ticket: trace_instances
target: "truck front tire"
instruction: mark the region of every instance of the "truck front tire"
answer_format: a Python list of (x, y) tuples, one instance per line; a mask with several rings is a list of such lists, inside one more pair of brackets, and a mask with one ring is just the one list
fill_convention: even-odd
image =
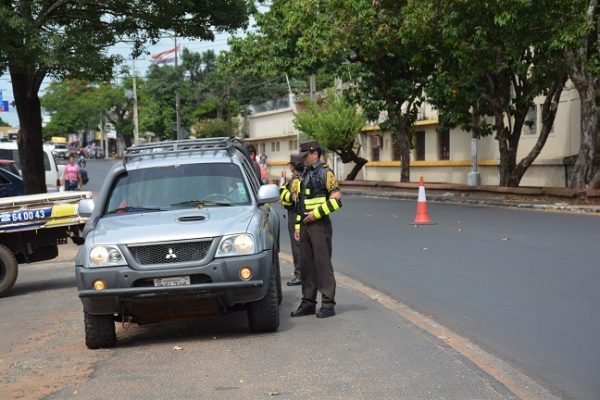
[(3, 297), (12, 288), (16, 281), (18, 274), (18, 264), (15, 256), (13, 252), (7, 247), (3, 245), (0, 245), (0, 297)]
[(86, 345), (89, 349), (93, 349), (114, 347), (116, 344), (116, 330), (113, 315), (95, 315), (84, 312), (85, 340)]
[(247, 304), (247, 313), (250, 330), (255, 333), (272, 332), (277, 330), (279, 326), (279, 302), (277, 290), (276, 275), (276, 266), (272, 265), (267, 294), (263, 299)]

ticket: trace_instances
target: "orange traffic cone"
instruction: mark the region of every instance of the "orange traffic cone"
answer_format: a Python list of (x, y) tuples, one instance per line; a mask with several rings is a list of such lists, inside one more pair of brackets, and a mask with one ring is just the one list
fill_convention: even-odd
[(425, 190), (424, 181), (422, 176), (420, 179), (416, 215), (415, 219), (413, 223), (415, 225), (430, 225), (435, 224), (430, 218), (428, 212)]

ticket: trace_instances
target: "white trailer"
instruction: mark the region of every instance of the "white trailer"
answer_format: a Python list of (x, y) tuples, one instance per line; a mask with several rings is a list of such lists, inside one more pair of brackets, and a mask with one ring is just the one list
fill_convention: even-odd
[(70, 238), (75, 244), (83, 244), (83, 239), (81, 233), (93, 209), (92, 192), (62, 192), (11, 197), (0, 199), (0, 297), (5, 296), (15, 283), (18, 275), (18, 264), (49, 260), (58, 256), (58, 245), (65, 243)]

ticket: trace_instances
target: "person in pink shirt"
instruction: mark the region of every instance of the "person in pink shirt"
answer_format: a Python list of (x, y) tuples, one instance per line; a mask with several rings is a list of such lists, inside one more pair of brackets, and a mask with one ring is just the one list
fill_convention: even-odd
[(69, 159), (69, 163), (65, 166), (64, 174), (61, 180), (61, 185), (65, 185), (65, 191), (76, 191), (82, 184), (82, 178), (79, 166), (75, 163), (75, 159), (72, 155)]

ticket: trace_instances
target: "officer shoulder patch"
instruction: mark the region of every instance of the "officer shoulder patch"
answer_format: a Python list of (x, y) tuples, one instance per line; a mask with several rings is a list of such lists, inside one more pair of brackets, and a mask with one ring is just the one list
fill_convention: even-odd
[(326, 187), (328, 192), (330, 192), (334, 190), (339, 190), (339, 185), (337, 180), (334, 174), (331, 170), (328, 170), (326, 174)]
[(298, 194), (300, 191), (301, 181), (298, 177), (294, 177), (291, 182), (291, 186), (290, 190), (292, 193), (293, 194)]

